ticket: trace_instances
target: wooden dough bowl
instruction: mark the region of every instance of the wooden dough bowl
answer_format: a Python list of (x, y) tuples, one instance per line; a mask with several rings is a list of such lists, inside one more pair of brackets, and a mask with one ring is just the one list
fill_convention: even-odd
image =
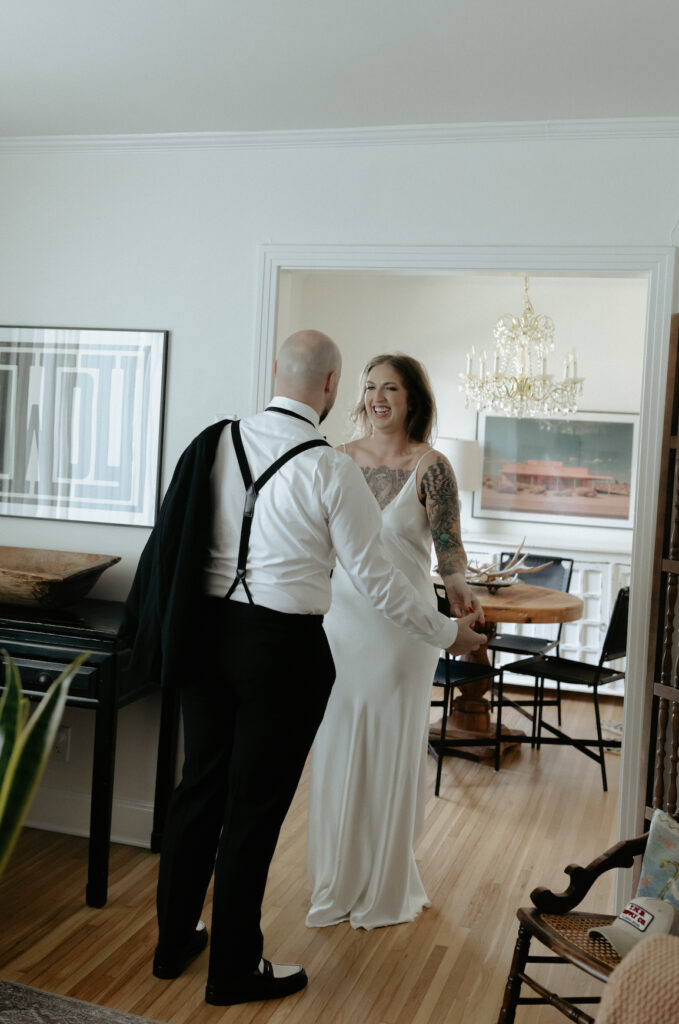
[(94, 585), (104, 570), (121, 560), (119, 556), (41, 549), (0, 546), (0, 603), (48, 608), (56, 608), (68, 606), (84, 597)]

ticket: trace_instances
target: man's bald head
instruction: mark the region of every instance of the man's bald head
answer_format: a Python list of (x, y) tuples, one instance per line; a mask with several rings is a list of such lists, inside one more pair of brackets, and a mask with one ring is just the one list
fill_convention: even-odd
[(293, 334), (286, 339), (278, 353), (276, 377), (279, 384), (283, 381), (306, 382), (310, 383), (326, 376), (333, 371), (339, 373), (341, 369), (341, 355), (337, 345), (326, 335), (316, 330), (303, 330)]
[(317, 410), (322, 417), (332, 408), (341, 371), (341, 354), (339, 348), (327, 335), (315, 330), (303, 330), (290, 335), (280, 348), (274, 368), (275, 378), (275, 394), (295, 399), (309, 405)]

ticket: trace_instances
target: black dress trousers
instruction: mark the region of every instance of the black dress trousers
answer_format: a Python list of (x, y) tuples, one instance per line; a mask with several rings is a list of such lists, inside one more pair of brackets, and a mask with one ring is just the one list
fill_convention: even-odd
[(330, 694), (336, 673), (320, 616), (288, 615), (257, 606), (204, 597), (194, 643), (195, 661), (181, 688), (185, 756), (182, 779), (172, 799), (163, 838), (157, 896), (160, 953), (171, 956), (186, 943), (200, 917), (210, 878), (215, 873), (211, 935), (209, 980), (214, 983), (255, 970), (262, 954), (261, 907), (268, 871), (280, 831)]

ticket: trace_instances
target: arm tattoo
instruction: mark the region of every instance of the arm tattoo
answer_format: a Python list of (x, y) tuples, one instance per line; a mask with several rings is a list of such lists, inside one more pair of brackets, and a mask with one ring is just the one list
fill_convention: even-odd
[(397, 469), (391, 469), (386, 466), (382, 466), (375, 468), (361, 467), (362, 473), (382, 510), (395, 498), (411, 475), (413, 470)]
[(442, 577), (458, 572), (464, 572), (466, 565), (466, 556), (462, 542), (460, 528), (460, 510), (457, 483), (453, 472), (446, 459), (440, 458), (426, 469), (420, 483), (420, 490), (429, 519), (434, 544), (438, 560), (438, 571)]

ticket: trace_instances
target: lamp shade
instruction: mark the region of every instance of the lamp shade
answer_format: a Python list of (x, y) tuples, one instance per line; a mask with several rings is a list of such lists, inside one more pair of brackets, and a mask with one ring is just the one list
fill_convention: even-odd
[(482, 480), (482, 461), (480, 445), (475, 441), (443, 437), (439, 437), (435, 445), (436, 449), (446, 456), (450, 461), (456, 476), (459, 491), (474, 491), (480, 487)]

